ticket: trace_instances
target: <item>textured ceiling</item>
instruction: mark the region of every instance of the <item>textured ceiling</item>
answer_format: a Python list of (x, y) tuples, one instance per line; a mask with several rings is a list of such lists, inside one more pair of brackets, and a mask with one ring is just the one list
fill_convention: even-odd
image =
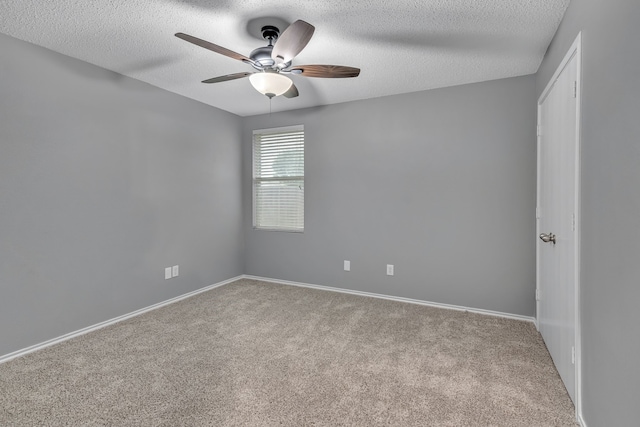
[(254, 49), (266, 43), (254, 36), (256, 22), (262, 23), (265, 16), (289, 23), (301, 18), (317, 27), (312, 40), (294, 61), (294, 65), (325, 64), (354, 66), (362, 70), (359, 77), (348, 79), (318, 79), (292, 76), (301, 96), (293, 99), (278, 97), (272, 100), (273, 112), (423, 90), (535, 73), (570, 0), (268, 0), (1, 0), (0, 5), (0, 32), (97, 65), (242, 116), (266, 113), (269, 109), (269, 100), (254, 90), (247, 79), (204, 85), (201, 80), (221, 75), (252, 70), (251, 66), (193, 45), (174, 37), (174, 33), (183, 32), (212, 42), (247, 56)]

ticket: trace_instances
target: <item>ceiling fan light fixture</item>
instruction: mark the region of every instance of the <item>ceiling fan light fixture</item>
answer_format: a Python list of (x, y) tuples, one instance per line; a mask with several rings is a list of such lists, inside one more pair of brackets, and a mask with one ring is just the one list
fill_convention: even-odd
[(249, 78), (252, 85), (258, 92), (270, 98), (281, 95), (288, 91), (293, 83), (291, 79), (281, 74), (273, 72), (263, 72), (261, 73), (257, 73), (251, 74)]

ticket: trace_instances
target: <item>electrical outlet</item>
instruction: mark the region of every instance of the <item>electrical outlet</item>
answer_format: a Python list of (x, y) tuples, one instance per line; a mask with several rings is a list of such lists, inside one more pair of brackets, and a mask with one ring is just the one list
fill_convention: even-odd
[(350, 271), (350, 261), (348, 260), (344, 260), (344, 271)]
[(389, 276), (393, 276), (394, 274), (394, 265), (388, 264), (387, 263), (386, 274)]
[(170, 267), (166, 267), (165, 270), (165, 280), (173, 278), (172, 277), (172, 268)]
[(179, 276), (179, 265), (176, 265), (172, 267), (172, 276), (175, 277)]

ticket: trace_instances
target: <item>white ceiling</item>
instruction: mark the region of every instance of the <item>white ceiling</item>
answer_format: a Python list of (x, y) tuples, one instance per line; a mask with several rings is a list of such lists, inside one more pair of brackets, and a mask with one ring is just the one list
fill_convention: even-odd
[(347, 79), (318, 79), (292, 76), (301, 96), (293, 99), (278, 97), (271, 102), (274, 112), (410, 92), (535, 73), (570, 0), (226, 0), (1, 0), (0, 5), (0, 32), (97, 65), (242, 116), (269, 112), (269, 100), (254, 90), (247, 78), (209, 85), (199, 83), (204, 79), (253, 69), (246, 64), (201, 48), (174, 37), (174, 33), (183, 32), (212, 42), (247, 56), (265, 42), (251, 35), (259, 18), (274, 17), (289, 23), (301, 18), (317, 27), (312, 40), (294, 61), (294, 65), (325, 64), (353, 66), (361, 69), (360, 77)]

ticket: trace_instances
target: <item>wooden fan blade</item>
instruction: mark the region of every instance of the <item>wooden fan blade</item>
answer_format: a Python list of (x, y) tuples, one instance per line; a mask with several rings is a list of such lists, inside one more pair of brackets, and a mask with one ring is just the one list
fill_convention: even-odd
[(205, 80), (202, 81), (202, 83), (215, 83), (233, 80), (246, 77), (252, 74), (254, 74), (250, 72), (240, 72), (242, 73), (238, 73), (227, 75), (225, 75)]
[(295, 74), (299, 74), (306, 77), (333, 78), (344, 78), (357, 77), (360, 73), (360, 69), (358, 68), (344, 66), (330, 65), (303, 65), (299, 66), (294, 66), (290, 71)]
[(293, 98), (298, 96), (299, 94), (297, 87), (292, 83), (291, 87), (288, 90), (288, 91), (283, 94), (284, 97), (289, 98)]
[(292, 24), (279, 36), (272, 50), (272, 58), (276, 64), (283, 64), (290, 61), (303, 50), (310, 40), (315, 30), (315, 27), (304, 21), (298, 20)]
[(176, 33), (175, 36), (186, 41), (196, 45), (231, 58), (252, 64), (253, 62), (251, 59), (245, 56), (238, 53), (199, 38), (182, 33)]

